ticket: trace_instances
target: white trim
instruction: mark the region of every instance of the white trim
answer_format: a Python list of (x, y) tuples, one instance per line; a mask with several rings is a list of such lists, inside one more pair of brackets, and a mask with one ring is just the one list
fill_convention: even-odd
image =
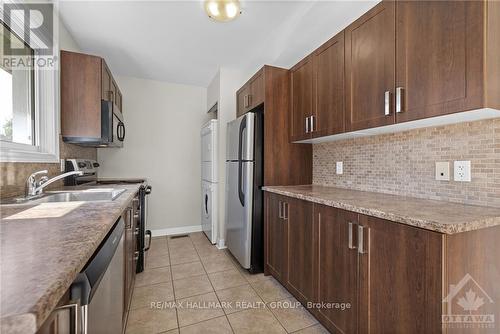
[[(0, 162), (24, 162), (47, 163), (59, 163), (59, 157), (60, 109), (59, 103), (60, 99), (60, 80), (59, 75), (60, 71), (59, 54), (58, 27), (57, 3), (54, 3), (53, 22), (53, 44), (55, 67), (51, 70), (40, 68), (35, 68), (35, 141), (36, 145), (23, 144), (6, 142), (1, 142), (0, 147)], [(21, 24), (13, 18), (11, 29), (19, 35)], [(36, 44), (33, 40), (31, 44)], [(0, 12), (3, 18), (3, 12)]]
[(219, 239), (216, 245), (217, 248), (221, 250), (224, 249), (228, 248), (227, 247), (225, 244), (225, 240), (223, 239)]
[(151, 230), (152, 234), (152, 237), (161, 236), (167, 236), (172, 235), (185, 234), (197, 232), (201, 232), (202, 230), (202, 226), (200, 225), (195, 225), (191, 226), (178, 227), (162, 229)]
[(416, 129), (441, 126), (446, 125), (497, 118), (500, 118), (500, 110), (488, 108), (474, 110), (468, 111), (430, 118), (420, 120), (412, 121), (363, 130), (356, 131), (334, 135), (293, 142), (296, 143), (306, 143), (315, 144), (327, 142), (371, 136), (385, 134), (401, 132)]

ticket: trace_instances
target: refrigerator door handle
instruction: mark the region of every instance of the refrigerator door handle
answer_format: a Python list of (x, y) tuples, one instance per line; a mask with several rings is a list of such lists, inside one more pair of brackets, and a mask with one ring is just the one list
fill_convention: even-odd
[(243, 175), (243, 163), (242, 159), (243, 133), (246, 128), (246, 121), (247, 119), (248, 118), (244, 117), (241, 122), (239, 129), (238, 144), (238, 194), (241, 205), (244, 206), (245, 200), (245, 195), (242, 188), (243, 184), (243, 179), (242, 181)]

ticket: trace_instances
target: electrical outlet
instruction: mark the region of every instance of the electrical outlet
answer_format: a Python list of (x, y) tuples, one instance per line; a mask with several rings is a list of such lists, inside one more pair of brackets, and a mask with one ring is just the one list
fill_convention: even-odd
[(340, 162), (336, 162), (336, 174), (343, 174), (343, 163), (341, 160)]
[(449, 181), (450, 179), (450, 166), (449, 162), (436, 162), (435, 175), (435, 179), (438, 180), (445, 181)]
[(65, 171), (65, 159), (60, 159), (60, 171), (63, 172)]
[(454, 179), (455, 181), (464, 182), (471, 182), (471, 162), (469, 161), (455, 161), (454, 164)]

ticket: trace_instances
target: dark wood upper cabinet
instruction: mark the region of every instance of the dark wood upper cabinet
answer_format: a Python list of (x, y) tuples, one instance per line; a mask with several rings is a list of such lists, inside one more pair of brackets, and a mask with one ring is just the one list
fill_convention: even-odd
[(237, 117), (239, 117), (246, 113), (249, 109), (250, 105), (249, 103), (250, 87), (249, 85), (244, 85), (237, 93)]
[(310, 117), (314, 114), (313, 105), (313, 57), (309, 56), (301, 61), (290, 70), (291, 102), (291, 131), (290, 135), (292, 141), (302, 140), (311, 138), (312, 135)]
[(101, 138), (101, 99), (103, 90), (102, 88), (106, 83), (104, 74), (101, 77), (101, 65), (102, 59), (99, 57), (65, 51), (61, 51), (61, 122), (61, 130), (62, 136), (74, 137)]
[(102, 83), (101, 88), (102, 86), (102, 99), (108, 101), (112, 100), (112, 76), (110, 71), (105, 61), (102, 58), (101, 63)]
[(121, 92), (120, 92), (118, 87), (117, 86), (116, 97), (115, 102), (118, 107), (121, 113), (122, 111), (123, 113), (122, 106), (122, 96)]
[(396, 54), (397, 74), (396, 78), (398, 90), (395, 94), (400, 94), (402, 99), (401, 111), (397, 113), (397, 123), (474, 109), (483, 108), (483, 35), (485, 20), (484, 11), (485, 3), (481, 1), (397, 1), (397, 50)]
[(314, 96), (314, 110), (313, 129), (312, 133), (313, 137), (319, 137), (341, 133), (345, 131), (344, 123), (345, 119), (344, 107), (345, 103), (344, 62), (344, 30), (313, 52), (314, 76), (313, 94)]
[[(291, 120), (289, 116), (290, 96), (290, 72), (285, 69), (266, 65), (248, 80), (238, 91), (236, 95), (238, 108), (237, 117), (247, 112), (254, 112), (263, 113), (264, 121), (264, 185), (268, 186), (277, 185), (287, 185), (310, 184), (312, 180), (312, 146), (305, 144), (291, 144), (289, 131)], [(249, 100), (250, 106), (244, 107)]]
[(263, 72), (265, 71), (261, 71), (257, 73), (257, 75), (250, 82), (250, 95), (249, 100), (251, 108), (255, 108), (256, 107), (264, 102), (264, 77)]
[(325, 325), (331, 332), (348, 333), (356, 333), (358, 316), (358, 256), (356, 232), (358, 217), (356, 213), (342, 210), (322, 205), (315, 205), (314, 210), (315, 223), (317, 227), (317, 240), (318, 256), (316, 285), (318, 293), (317, 301), (326, 305), (340, 302), (349, 303), (352, 307), (343, 309), (339, 308), (318, 308), (317, 312)]
[(61, 51), (61, 133), (63, 138), (79, 137), (97, 140), (101, 138), (101, 100), (112, 101), (117, 105), (119, 110), (122, 111), (122, 97), (118, 86), (113, 78), (111, 73), (104, 60), (100, 57), (84, 54), (66, 51)]
[(237, 117), (238, 117), (262, 104), (264, 101), (264, 70), (260, 70), (241, 88), (237, 91)]
[(282, 196), (265, 192), (265, 272), (271, 275), (284, 284), (286, 280), (285, 278), (287, 259), (287, 236), (286, 222), (283, 217), (283, 205), (284, 201)]
[(361, 228), (358, 232), (358, 239), (363, 234), (363, 241), (358, 248), (359, 258), (359, 304), (360, 308), (359, 327), (359, 333), (441, 333), (442, 295), (442, 245), (443, 235), (438, 233), (396, 223), (368, 216), (360, 215), (359, 222)]
[(288, 259), (286, 281), (286, 285), (290, 291), (294, 293), (301, 302), (306, 303), (314, 300), (314, 289), (315, 283), (314, 264), (316, 253), (314, 246), (315, 244), (315, 233), (313, 221), (313, 203), (292, 198), (285, 198), (283, 213), (284, 218), (287, 224), (288, 234), (288, 242), (287, 240), (288, 249), (287, 253)]
[(395, 1), (383, 1), (377, 5), (345, 29), (345, 60), (346, 82), (346, 130), (351, 131), (392, 124), (395, 122), (394, 109), (395, 63)]

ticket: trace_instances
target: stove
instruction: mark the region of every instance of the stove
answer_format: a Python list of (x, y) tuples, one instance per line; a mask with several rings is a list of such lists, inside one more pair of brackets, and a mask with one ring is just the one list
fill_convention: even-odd
[[(137, 234), (138, 258), (136, 272), (138, 273), (143, 271), (145, 266), (145, 253), (149, 250), (151, 243), (151, 231), (146, 229), (147, 225), (147, 198), (152, 189), (147, 183), (146, 179), (140, 178), (107, 178), (99, 179), (98, 174), (99, 162), (89, 159), (66, 159), (65, 164), (65, 172), (74, 171), (80, 171), (84, 173), (80, 176), (76, 175), (67, 177), (63, 183), (67, 186), (90, 185), (109, 185), (132, 184), (141, 184), (139, 191), (139, 206), (138, 208), (140, 216), (139, 225), (139, 233)], [(146, 247), (146, 237), (149, 239)]]

